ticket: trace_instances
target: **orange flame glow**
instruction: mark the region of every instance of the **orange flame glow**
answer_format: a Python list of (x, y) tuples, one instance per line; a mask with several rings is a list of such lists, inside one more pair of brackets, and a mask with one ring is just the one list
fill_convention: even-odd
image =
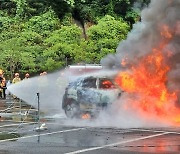
[(170, 39), (172, 38), (172, 35), (168, 26), (164, 25), (163, 24), (161, 35), (162, 36), (165, 38)]
[(125, 58), (123, 58), (121, 62), (121, 65), (124, 66), (127, 64), (127, 59)]
[(86, 113), (84, 114), (82, 114), (81, 118), (84, 119), (90, 119), (91, 118), (90, 114)]
[[(115, 81), (121, 88), (129, 94), (134, 94), (139, 97), (136, 99), (138, 100), (128, 99), (133, 105), (133, 108), (138, 109), (142, 111), (144, 118), (152, 115), (156, 115), (164, 121), (173, 123), (174, 124), (180, 124), (180, 109), (176, 107), (174, 103), (177, 102), (177, 96), (176, 92), (170, 92), (167, 87), (167, 75), (171, 68), (166, 63), (166, 59), (169, 58), (169, 55), (164, 55), (162, 51), (163, 47), (166, 45), (167, 41), (166, 39), (165, 43), (160, 43), (159, 48), (154, 48), (151, 53), (147, 56), (141, 59), (137, 65), (132, 67), (129, 71), (121, 72), (116, 76)], [(161, 33), (162, 37), (169, 40), (174, 36), (170, 32), (169, 28), (166, 26), (164, 26)]]

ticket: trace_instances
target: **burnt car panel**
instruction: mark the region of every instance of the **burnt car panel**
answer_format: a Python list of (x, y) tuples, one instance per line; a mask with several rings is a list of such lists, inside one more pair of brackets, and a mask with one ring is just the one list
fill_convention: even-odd
[[(116, 86), (111, 78), (94, 76), (87, 76), (89, 77), (85, 77), (77, 79), (77, 80), (70, 83), (69, 84), (65, 91), (64, 97), (63, 98), (62, 107), (65, 111), (66, 115), (71, 118), (76, 116), (76, 117), (84, 113), (89, 113), (92, 115), (96, 115), (98, 112), (112, 103), (120, 96), (121, 92), (120, 88)], [(72, 108), (76, 107), (75, 108), (75, 109)]]

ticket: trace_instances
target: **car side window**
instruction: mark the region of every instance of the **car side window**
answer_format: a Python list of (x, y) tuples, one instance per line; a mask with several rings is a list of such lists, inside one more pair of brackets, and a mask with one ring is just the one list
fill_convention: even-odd
[(96, 88), (96, 78), (91, 77), (89, 78), (84, 79), (82, 86), (84, 88)]
[(69, 83), (68, 87), (70, 88), (74, 87), (72, 88), (76, 88), (80, 86), (81, 86), (81, 80), (83, 79), (77, 79), (76, 81), (72, 82)]
[(99, 87), (101, 89), (114, 89), (115, 87), (116, 86), (112, 83), (113, 82), (108, 79), (100, 79), (100, 80), (99, 84), (100, 82)]

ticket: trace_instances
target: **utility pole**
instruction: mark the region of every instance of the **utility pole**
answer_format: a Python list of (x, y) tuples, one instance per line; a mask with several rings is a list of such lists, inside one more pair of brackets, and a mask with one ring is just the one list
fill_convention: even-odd
[(19, 99), (20, 107), (20, 120), (22, 123), (22, 103), (21, 99)]
[(65, 60), (66, 64), (66, 68), (67, 68), (68, 62), (68, 58), (66, 56)]
[(38, 134), (39, 132), (38, 139), (38, 144), (40, 141), (40, 95), (41, 94), (37, 93), (38, 107)]

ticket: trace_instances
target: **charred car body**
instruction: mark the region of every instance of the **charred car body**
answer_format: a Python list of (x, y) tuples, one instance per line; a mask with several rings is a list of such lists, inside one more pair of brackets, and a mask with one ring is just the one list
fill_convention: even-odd
[(88, 113), (91, 117), (94, 117), (98, 115), (99, 111), (104, 109), (112, 103), (117, 99), (119, 98), (122, 92), (120, 88), (113, 82), (113, 77), (103, 76), (97, 75), (88, 75), (90, 76), (81, 77), (77, 79), (74, 81), (70, 82), (66, 89), (64, 94), (62, 103), (62, 107), (64, 110), (66, 115), (71, 118), (75, 117), (79, 117), (84, 114)]

